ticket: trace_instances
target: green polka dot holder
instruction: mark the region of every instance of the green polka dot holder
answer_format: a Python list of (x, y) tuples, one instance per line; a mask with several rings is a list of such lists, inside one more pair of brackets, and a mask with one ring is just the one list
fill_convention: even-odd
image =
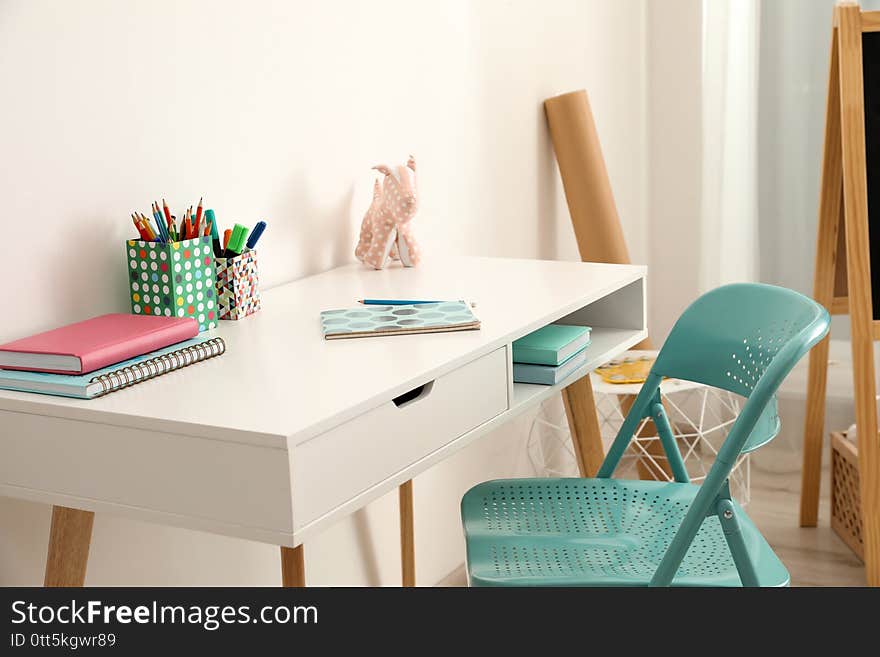
[(204, 236), (188, 240), (166, 243), (137, 240), (128, 240), (125, 247), (129, 273), (128, 288), (133, 314), (173, 317), (192, 317), (198, 321), (200, 332), (216, 328), (219, 314), (217, 303), (215, 265), (211, 237)]

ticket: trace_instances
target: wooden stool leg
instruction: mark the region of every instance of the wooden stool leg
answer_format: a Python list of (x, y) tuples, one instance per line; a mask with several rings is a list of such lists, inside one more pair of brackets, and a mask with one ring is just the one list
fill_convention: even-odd
[(60, 506), (53, 506), (50, 534), (45, 573), (44, 587), (80, 587), (84, 585), (94, 518), (94, 513)]
[(588, 374), (562, 390), (562, 395), (580, 473), (582, 477), (594, 477), (598, 471), (604, 459), (604, 449), (602, 443), (600, 429), (590, 377)]
[(401, 547), (402, 585), (406, 587), (415, 587), (414, 521), (413, 508), (413, 480), (408, 480), (399, 486), (400, 541)]
[(305, 578), (304, 555), (303, 544), (292, 548), (281, 546), (282, 587), (305, 587)]

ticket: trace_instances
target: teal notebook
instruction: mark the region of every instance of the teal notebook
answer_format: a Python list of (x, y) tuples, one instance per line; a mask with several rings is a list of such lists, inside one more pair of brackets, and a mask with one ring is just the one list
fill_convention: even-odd
[(194, 338), (82, 375), (72, 375), (0, 369), (0, 389), (5, 389), (87, 399), (100, 396), (225, 353), (225, 344), (221, 337), (211, 338)]
[(556, 324), (549, 324), (513, 342), (512, 358), (514, 363), (525, 363), (541, 365), (556, 366), (561, 364), (588, 344), (590, 340), (590, 327)]
[(363, 305), (356, 308), (329, 310), (321, 312), (322, 331), (325, 339), (336, 339), (392, 335), (473, 330), (480, 328), (480, 322), (473, 314), (468, 304), (464, 301), (445, 301), (434, 303), (392, 305)]
[(587, 351), (586, 346), (558, 366), (553, 366), (518, 363), (513, 363), (513, 379), (515, 383), (525, 383), (547, 385), (554, 385), (564, 380), (576, 370), (586, 364), (587, 358)]

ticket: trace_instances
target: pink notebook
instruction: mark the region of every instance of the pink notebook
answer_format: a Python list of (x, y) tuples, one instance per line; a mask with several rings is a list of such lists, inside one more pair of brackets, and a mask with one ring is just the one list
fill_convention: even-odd
[(66, 374), (84, 374), (170, 345), (198, 335), (198, 322), (193, 318), (181, 318), (123, 314), (107, 314), (21, 339), (0, 346), (0, 368)]

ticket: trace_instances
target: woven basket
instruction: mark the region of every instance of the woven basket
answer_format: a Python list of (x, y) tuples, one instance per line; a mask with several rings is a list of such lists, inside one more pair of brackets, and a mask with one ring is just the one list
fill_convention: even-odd
[(831, 432), (832, 459), (831, 464), (831, 527), (862, 561), (864, 561), (864, 547), (863, 543), (859, 483), (858, 451), (856, 445), (845, 437), (844, 432)]

